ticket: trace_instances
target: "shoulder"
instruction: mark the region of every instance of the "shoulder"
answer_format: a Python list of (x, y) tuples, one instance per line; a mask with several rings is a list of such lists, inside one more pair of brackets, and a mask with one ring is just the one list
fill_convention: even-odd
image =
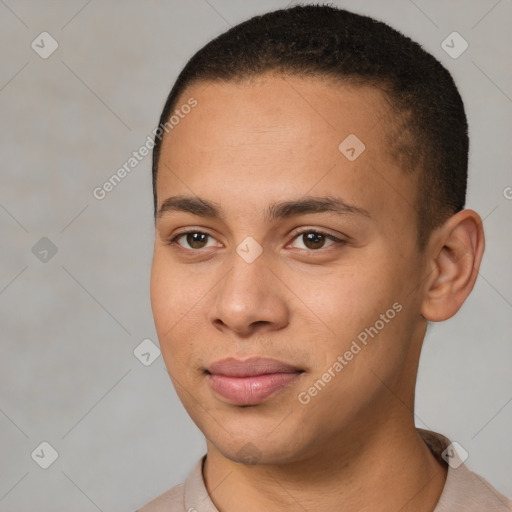
[(155, 498), (135, 512), (185, 512), (184, 495), (184, 488), (185, 484), (183, 483), (177, 485)]
[(448, 475), (446, 484), (435, 512), (452, 512), (456, 511), (473, 512), (491, 511), (500, 512), (512, 512), (512, 501), (498, 491), (486, 480), (481, 476), (469, 470), (465, 465), (462, 465), (455, 469), (450, 467), (448, 471)]
[(434, 512), (482, 512), (486, 511), (501, 512), (512, 512), (512, 501), (495, 489), (489, 482), (479, 475), (471, 471), (464, 463), (457, 452), (457, 443), (452, 443), (449, 439), (442, 435), (434, 432), (418, 429), (419, 434), (437, 459), (448, 466), (447, 477), (441, 496)]

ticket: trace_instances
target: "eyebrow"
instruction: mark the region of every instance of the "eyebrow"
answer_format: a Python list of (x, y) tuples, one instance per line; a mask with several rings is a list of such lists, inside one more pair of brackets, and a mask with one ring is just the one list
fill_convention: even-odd
[[(324, 197), (306, 196), (295, 200), (276, 202), (269, 205), (265, 213), (265, 220), (272, 221), (278, 219), (283, 219), (304, 214), (325, 213), (333, 213), (339, 215), (356, 215), (371, 218), (369, 212), (362, 208), (347, 203), (339, 198), (330, 196)], [(221, 206), (218, 203), (197, 197), (177, 195), (166, 198), (157, 213), (157, 218), (161, 218), (165, 214), (173, 211), (184, 212), (203, 217), (223, 219), (223, 214)]]

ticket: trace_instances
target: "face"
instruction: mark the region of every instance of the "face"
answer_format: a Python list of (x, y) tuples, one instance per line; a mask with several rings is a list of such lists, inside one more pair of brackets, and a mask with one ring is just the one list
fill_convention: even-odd
[(243, 84), (198, 83), (186, 89), (175, 108), (194, 98), (198, 104), (164, 137), (157, 181), (158, 210), (151, 282), (152, 309), (164, 360), (183, 405), (209, 441), (226, 457), (239, 462), (250, 458), (271, 464), (301, 460), (332, 448), (338, 439), (368, 435), (371, 429), (404, 411), (403, 402), (412, 404), (417, 361), (425, 326), (420, 314), (423, 260), (417, 249), (417, 231), (414, 208), (416, 176), (403, 173), (392, 158), (386, 135), (393, 112), (379, 91), (374, 88), (344, 85), (317, 78), (284, 77), (270, 74)]

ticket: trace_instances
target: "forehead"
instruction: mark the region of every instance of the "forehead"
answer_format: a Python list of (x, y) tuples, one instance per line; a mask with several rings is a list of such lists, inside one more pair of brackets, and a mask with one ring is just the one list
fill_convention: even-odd
[[(308, 141), (323, 142), (327, 145), (337, 141), (345, 133), (353, 133), (372, 143), (386, 133), (391, 117), (391, 107), (385, 95), (373, 86), (342, 83), (328, 77), (309, 78), (268, 73), (238, 82), (200, 82), (188, 87), (177, 100), (175, 108), (179, 110), (192, 96), (197, 100), (198, 106), (188, 120), (172, 130), (168, 140), (175, 139), (178, 144), (185, 137), (189, 143), (200, 140), (199, 150), (207, 151), (212, 148), (242, 146), (246, 139), (262, 142), (271, 142), (272, 137), (278, 136), (274, 143), (300, 144)], [(387, 123), (380, 123), (387, 114)]]
[(257, 207), (257, 202), (266, 198), (270, 201), (313, 193), (319, 194), (336, 191), (347, 201), (371, 203), (377, 209), (391, 205), (404, 209), (404, 196), (411, 196), (411, 183), (400, 169), (388, 148), (389, 133), (392, 129), (393, 110), (383, 93), (374, 87), (342, 83), (326, 78), (306, 78), (268, 74), (241, 82), (199, 82), (187, 88), (175, 104), (176, 111), (193, 98), (197, 103), (165, 136), (162, 145), (158, 178), (158, 197), (160, 205), (166, 195), (182, 193), (221, 198), (234, 204), (233, 193), (239, 198), (240, 207)]

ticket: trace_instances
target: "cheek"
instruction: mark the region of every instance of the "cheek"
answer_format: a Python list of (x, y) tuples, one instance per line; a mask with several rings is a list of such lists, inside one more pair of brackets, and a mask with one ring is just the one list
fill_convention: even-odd
[(201, 295), (201, 288), (190, 273), (186, 273), (179, 265), (172, 264), (166, 256), (164, 248), (156, 248), (151, 271), (150, 290), (151, 303), (155, 324), (160, 333), (166, 334), (170, 330), (174, 331), (175, 325), (180, 322), (200, 299)]
[[(397, 362), (404, 350), (403, 330), (405, 315), (403, 311), (404, 295), (400, 277), (401, 273), (398, 269), (393, 269), (392, 263), (387, 263), (382, 256), (373, 262), (359, 259), (359, 265), (352, 265), (350, 270), (334, 273), (327, 279), (319, 280), (316, 287), (305, 287), (297, 294), (302, 295), (304, 301), (322, 322), (325, 327), (326, 338), (321, 353), (312, 339), (319, 364), (328, 367), (341, 355), (352, 348), (357, 354), (352, 359), (364, 359), (368, 358), (381, 364)], [(361, 346), (361, 351), (353, 345), (354, 341)]]
[(183, 287), (182, 278), (167, 265), (164, 258), (155, 251), (151, 273), (150, 288), (150, 292), (151, 304), (155, 326), (163, 355), (167, 364), (169, 352), (173, 351), (173, 359), (175, 349), (179, 349), (182, 344), (179, 343), (180, 336), (179, 333), (181, 327), (180, 325), (186, 317), (188, 298)]
[(323, 276), (317, 281), (315, 286), (310, 286), (311, 283), (303, 283), (302, 289), (297, 293), (310, 308), (330, 327), (338, 334), (345, 333), (349, 334), (357, 327), (364, 328), (368, 322), (387, 310), (397, 298), (398, 292), (394, 282), (390, 280), (384, 271), (379, 271), (376, 266), (360, 261), (360, 265), (350, 265), (345, 261), (346, 269)]
[(198, 343), (203, 337), (199, 331), (205, 324), (199, 321), (204, 318), (204, 302), (207, 298), (208, 291), (212, 286), (207, 279), (196, 276), (174, 264), (170, 264), (165, 254), (160, 250), (156, 250), (151, 271), (150, 292), (152, 312), (162, 354), (168, 370), (173, 375), (178, 376), (191, 366), (195, 366), (197, 357)]
[(161, 342), (164, 340), (160, 337), (165, 330), (170, 328), (175, 320), (176, 315), (174, 285), (173, 280), (170, 273), (165, 271), (160, 258), (155, 254), (151, 271), (150, 290), (151, 305), (156, 328)]

